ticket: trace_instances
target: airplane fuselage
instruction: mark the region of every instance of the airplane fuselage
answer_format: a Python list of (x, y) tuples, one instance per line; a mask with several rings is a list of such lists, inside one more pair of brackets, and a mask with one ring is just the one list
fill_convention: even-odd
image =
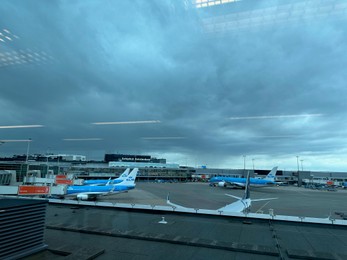
[[(214, 177), (210, 179), (210, 183), (218, 183), (223, 182), (228, 183), (243, 184), (243, 187), (246, 183), (246, 178), (242, 178), (226, 177)], [(274, 181), (262, 179), (252, 178), (250, 178), (250, 185), (253, 186), (264, 186), (277, 184)]]
[(89, 186), (85, 185), (87, 186), (69, 186), (67, 189), (67, 194), (84, 193), (90, 193), (94, 192), (101, 193), (106, 193), (112, 191), (123, 191), (130, 190), (135, 188), (135, 185), (118, 185), (114, 187), (113, 185), (99, 186)]

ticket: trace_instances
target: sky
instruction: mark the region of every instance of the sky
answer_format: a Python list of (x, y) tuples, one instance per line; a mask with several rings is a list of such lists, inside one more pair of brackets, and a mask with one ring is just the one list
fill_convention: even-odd
[(0, 8), (0, 141), (0, 156), (11, 156), (15, 154), (26, 154), (28, 147), (31, 153), (81, 154), (92, 160), (102, 160), (105, 153), (116, 153), (149, 155), (182, 165), (237, 169), (244, 168), (269, 169), (276, 165), (283, 170), (347, 171), (347, 72), (347, 34), (346, 7), (343, 1), (312, 1), (306, 5), (291, 5), (289, 1), (276, 1), (282, 5), (268, 5), (266, 1), (245, 1), (221, 6), (198, 8), (189, 1), (169, 0), (135, 1), (87, 0), (27, 0), (2, 0)]

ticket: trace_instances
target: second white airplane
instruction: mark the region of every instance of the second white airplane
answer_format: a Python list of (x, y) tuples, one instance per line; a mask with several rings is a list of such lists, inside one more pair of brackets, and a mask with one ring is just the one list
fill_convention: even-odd
[[(242, 198), (229, 194), (225, 194), (225, 195), (238, 199), (237, 201), (218, 209), (215, 211), (224, 212), (242, 212), (246, 213), (250, 211), (251, 203), (252, 202), (260, 201), (278, 199), (276, 198), (271, 198), (255, 199), (251, 199), (250, 196), (250, 175), (248, 171), (246, 182), (245, 192)], [(178, 209), (187, 209), (191, 210), (194, 208), (189, 208), (178, 205), (171, 202), (168, 194), (167, 200), (167, 204), (173, 206)]]
[[(246, 186), (246, 182), (247, 178), (224, 177), (223, 177), (212, 177), (209, 182), (212, 184), (216, 184), (220, 187), (228, 187), (228, 186), (232, 187), (236, 187), (243, 188)], [(249, 179), (250, 185), (256, 187), (273, 186), (277, 184), (275, 180), (275, 178), (278, 167), (276, 165), (269, 173), (265, 178), (251, 178)]]

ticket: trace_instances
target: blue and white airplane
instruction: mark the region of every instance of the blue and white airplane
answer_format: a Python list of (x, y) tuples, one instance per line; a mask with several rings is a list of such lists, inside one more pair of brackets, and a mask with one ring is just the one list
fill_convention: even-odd
[(103, 196), (111, 194), (122, 193), (135, 188), (136, 184), (135, 185), (135, 180), (138, 172), (138, 168), (134, 168), (124, 181), (120, 183), (111, 185), (107, 184), (103, 186), (91, 186), (87, 185), (79, 186), (69, 186), (67, 189), (67, 196), (74, 196), (79, 200), (86, 200), (95, 199), (99, 196)]
[(83, 184), (86, 185), (98, 185), (115, 184), (120, 183), (125, 180), (128, 175), (130, 171), (130, 168), (127, 168), (118, 178), (111, 180), (112, 179), (106, 180), (102, 179), (92, 180), (85, 180)]
[[(245, 191), (242, 198), (229, 194), (224, 194), (226, 195), (237, 199), (237, 201), (218, 209), (215, 211), (222, 212), (242, 212), (246, 213), (250, 211), (251, 203), (252, 202), (269, 200), (278, 199), (276, 198), (272, 198), (252, 199), (250, 197), (250, 179), (251, 181), (249, 171), (246, 179), (245, 177), (246, 181)], [(167, 200), (167, 204), (168, 204), (178, 209), (186, 209), (191, 210), (194, 208), (187, 208), (171, 202), (168, 194)]]
[[(209, 182), (213, 184), (216, 184), (220, 187), (229, 187), (227, 186), (233, 187), (244, 188), (246, 185), (246, 180), (247, 178), (223, 177), (212, 177)], [(275, 180), (276, 173), (278, 168), (276, 165), (269, 173), (265, 178), (250, 178), (250, 185), (253, 186), (259, 186), (257, 187), (266, 186), (272, 186), (277, 184)]]

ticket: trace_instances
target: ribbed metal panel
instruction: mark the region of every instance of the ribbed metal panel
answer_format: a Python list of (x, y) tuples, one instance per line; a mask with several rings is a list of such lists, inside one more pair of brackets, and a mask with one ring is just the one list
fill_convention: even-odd
[(44, 229), (47, 201), (23, 199), (0, 199), (0, 259), (18, 259), (44, 249), (47, 247), (44, 243), (43, 239), (44, 237)]

